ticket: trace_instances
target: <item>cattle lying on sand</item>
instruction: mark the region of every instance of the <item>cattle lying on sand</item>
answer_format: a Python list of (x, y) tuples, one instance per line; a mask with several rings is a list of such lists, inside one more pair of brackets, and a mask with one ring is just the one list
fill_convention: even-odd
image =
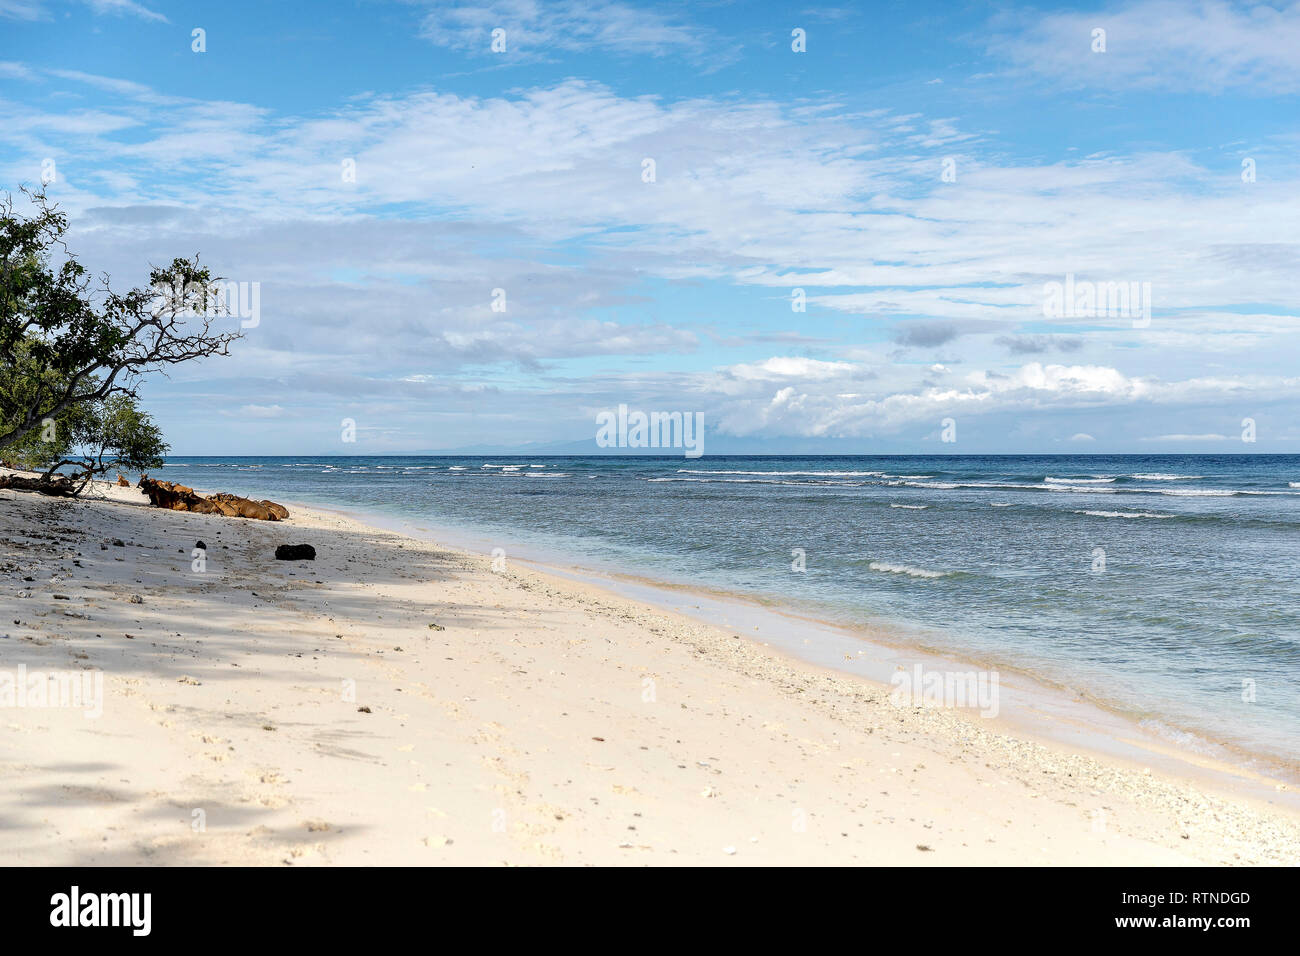
[(157, 481), (142, 475), (138, 484), (154, 506), (173, 510), (275, 521), (289, 517), (289, 511), (283, 506), (271, 501), (257, 501), (226, 493), (220, 493), (207, 497), (197, 494), (192, 488), (166, 481)]

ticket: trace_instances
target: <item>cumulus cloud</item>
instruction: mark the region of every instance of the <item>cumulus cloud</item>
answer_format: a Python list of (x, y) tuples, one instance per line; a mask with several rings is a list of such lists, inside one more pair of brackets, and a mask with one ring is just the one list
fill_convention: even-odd
[[(823, 374), (820, 381), (801, 380), (791, 384), (757, 376), (737, 377), (731, 368), (698, 378), (691, 392), (719, 399), (716, 413), (734, 434), (788, 434), (823, 437), (857, 437), (892, 435), (949, 417), (1079, 410), (1150, 408), (1194, 404), (1219, 406), (1244, 392), (1264, 401), (1288, 395), (1300, 382), (1295, 377), (1246, 378), (1198, 378), (1164, 381), (1151, 377), (1134, 377), (1108, 366), (1042, 364), (1035, 361), (1006, 372), (983, 370), (968, 373), (962, 380), (949, 384), (928, 384), (921, 378), (874, 383), (844, 380), (851, 368), (835, 376)], [(743, 378), (747, 388), (736, 388), (737, 378)]]

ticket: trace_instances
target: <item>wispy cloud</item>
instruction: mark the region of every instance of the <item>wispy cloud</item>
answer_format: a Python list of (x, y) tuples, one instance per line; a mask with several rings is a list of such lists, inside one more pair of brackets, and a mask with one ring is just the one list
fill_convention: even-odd
[(1081, 338), (1065, 336), (1041, 335), (1021, 335), (1017, 336), (1000, 336), (995, 343), (1004, 346), (1014, 355), (1042, 354), (1052, 350), (1067, 352), (1077, 351), (1085, 345)]
[[(1017, 142), (961, 116), (958, 82), (927, 88), (933, 112), (915, 104), (896, 110), (806, 88), (722, 93), (683, 86), (670, 95), (623, 94), (620, 83), (511, 73), (505, 90), (475, 80), (430, 87), (402, 85), (312, 105), (201, 99), (133, 79), (9, 62), (0, 68), (0, 181), (31, 183), (57, 162), (51, 193), (73, 217), (72, 248), (116, 282), (138, 281), (146, 263), (197, 249), (225, 277), (261, 283), (263, 319), (229, 360), (180, 371), (168, 394), (263, 419), (268, 436), (290, 423), (337, 421), (336, 408), (358, 402), (399, 449), (404, 427), (425, 448), (431, 407), (462, 430), (445, 434), (448, 446), (472, 441), (486, 418), (524, 437), (566, 437), (566, 423), (585, 429), (583, 410), (627, 400), (680, 408), (684, 395), (724, 432), (777, 436), (927, 435), (943, 417), (999, 422), (1000, 435), (1046, 416), (1042, 441), (1113, 436), (1230, 434), (1238, 421), (1297, 394), (1289, 371), (1300, 356), (1300, 289), (1294, 281), (1300, 238), (1300, 173), (1284, 147), (1258, 157), (1258, 181), (1241, 179), (1242, 143), (1192, 150), (1146, 141), (1134, 149), (1117, 136), (1095, 155)], [(536, 31), (529, 50), (577, 68), (603, 60), (594, 50), (649, 57), (710, 57), (715, 42), (673, 15), (616, 6), (491, 4), (420, 10), (442, 26), (432, 42), (471, 53), (489, 44), (491, 17), (513, 11)], [(1044, 315), (1044, 287), (1069, 275), (1083, 281), (1151, 283), (1152, 322), (1101, 312), (1055, 319)], [(943, 159), (957, 156), (957, 181), (943, 180)], [(633, 14), (667, 27), (638, 33)], [(508, 309), (492, 309), (496, 289), (508, 295)]]
[[(170, 22), (166, 16), (148, 8), (134, 0), (79, 0), (95, 14), (104, 15), (129, 16), (156, 22), (166, 23)], [(49, 0), (0, 0), (0, 17), (18, 20), (36, 21), (50, 19), (51, 15)]]
[(1144, 442), (1167, 442), (1184, 444), (1191, 442), (1221, 442), (1234, 440), (1229, 436), (1213, 433), (1205, 434), (1172, 434), (1139, 438)]
[[(1007, 12), (988, 48), (990, 55), (1010, 59), (1017, 68), (1069, 86), (1125, 87), (1218, 93), (1229, 91), (1248, 94), (1294, 93), (1300, 90), (1300, 4), (1291, 1), (1276, 5), (1226, 0), (1141, 0), (1099, 7), (1091, 12)], [(1104, 52), (1094, 50), (1094, 30), (1104, 30)]]
[[(647, 4), (636, 5), (610, 0), (483, 0), (477, 3), (435, 3), (421, 23), (421, 35), (436, 45), (471, 54), (523, 60), (574, 52), (661, 56), (676, 54), (702, 61), (715, 56), (719, 61), (730, 57), (730, 48), (709, 29), (660, 12)], [(504, 32), (494, 38), (496, 29)], [(495, 38), (499, 49), (492, 49)]]
[(6, 18), (15, 20), (34, 21), (48, 18), (48, 14), (40, 0), (0, 0), (0, 18)]
[(134, 0), (84, 0), (95, 13), (132, 16), (157, 22), (169, 22), (167, 17), (145, 7)]

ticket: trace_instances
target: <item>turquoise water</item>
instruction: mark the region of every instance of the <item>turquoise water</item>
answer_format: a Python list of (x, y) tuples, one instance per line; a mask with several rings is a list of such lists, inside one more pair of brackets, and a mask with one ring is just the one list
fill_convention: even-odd
[[(711, 587), (759, 597), (845, 625), (904, 625), (929, 646), (998, 666), (1021, 667), (1175, 734), (1182, 731), (1294, 762), (1300, 753), (1300, 456), (725, 457), (721, 458), (537, 457), (177, 458), (156, 475), (207, 489), (363, 510), (469, 532), (506, 550), (531, 549), (671, 583)], [(793, 571), (797, 548), (803, 551), (804, 571)]]

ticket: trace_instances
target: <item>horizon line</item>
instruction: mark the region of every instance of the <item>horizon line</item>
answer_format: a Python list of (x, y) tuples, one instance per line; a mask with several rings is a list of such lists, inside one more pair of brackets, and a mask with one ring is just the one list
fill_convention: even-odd
[(404, 458), (408, 457), (483, 458), (506, 457), (624, 459), (662, 459), (696, 461), (711, 458), (876, 458), (894, 457), (907, 458), (931, 457), (935, 458), (990, 457), (1150, 457), (1173, 456), (1224, 457), (1300, 457), (1300, 452), (1091, 452), (1070, 453), (1020, 452), (913, 453), (899, 452), (861, 453), (734, 453), (706, 454), (696, 457), (673, 454), (530, 453), (509, 451), (488, 453), (468, 452), (416, 452), (371, 454), (299, 453), (257, 454), (175, 454), (167, 458), (289, 458), (298, 457), (321, 458)]

